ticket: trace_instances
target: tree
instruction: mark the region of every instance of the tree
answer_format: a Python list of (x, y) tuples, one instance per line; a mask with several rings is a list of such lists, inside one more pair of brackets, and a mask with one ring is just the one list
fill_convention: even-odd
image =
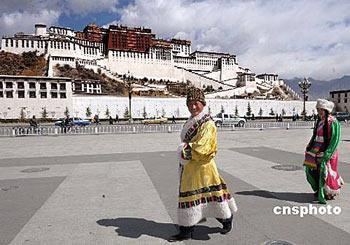
[(89, 118), (91, 117), (92, 113), (90, 107), (87, 107), (86, 110), (86, 117)]
[(64, 113), (65, 116), (68, 117), (69, 117), (70, 112), (69, 111), (68, 107), (66, 107)]
[(223, 113), (225, 112), (223, 105), (221, 105), (221, 109), (220, 112)]
[(236, 104), (235, 109), (235, 116), (239, 116), (238, 108)]
[(259, 113), (260, 119), (262, 117), (263, 113), (263, 111), (261, 107), (260, 107), (259, 111), (258, 115)]
[(273, 115), (271, 116), (275, 115), (274, 110), (273, 112), (273, 108), (271, 108), (269, 115)]
[(105, 113), (106, 117), (109, 118), (110, 114), (109, 108), (107, 106)]
[(46, 119), (48, 115), (46, 108), (47, 107), (44, 107), (42, 113), (42, 118)]
[(208, 106), (208, 113), (210, 116), (211, 112), (211, 108), (212, 107)]
[(252, 110), (251, 112), (251, 107), (250, 102), (248, 102), (247, 111), (246, 115), (249, 116), (251, 116)]
[(125, 119), (126, 118), (129, 118), (129, 112), (128, 107), (126, 107), (123, 115)]
[(166, 113), (164, 108), (162, 108), (162, 117), (165, 117)]
[(143, 110), (143, 115), (142, 113), (143, 118), (147, 118), (147, 115), (146, 108), (144, 105)]

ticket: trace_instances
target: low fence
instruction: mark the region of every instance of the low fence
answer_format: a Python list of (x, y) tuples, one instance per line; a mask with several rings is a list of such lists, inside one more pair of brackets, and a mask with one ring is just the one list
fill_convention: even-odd
[[(47, 136), (70, 135), (82, 135), (105, 134), (128, 134), (151, 133), (164, 133), (181, 132), (183, 124), (165, 124), (155, 125), (133, 124), (126, 124), (124, 125), (103, 125), (93, 126), (77, 127), (79, 126), (72, 127), (42, 126), (37, 128), (31, 127), (0, 127), (0, 136), (8, 137), (25, 136)], [(218, 131), (248, 130), (249, 129), (255, 130), (270, 129), (282, 129), (305, 128), (313, 128), (314, 122), (295, 121), (297, 122), (248, 122), (242, 127), (238, 127), (233, 125), (229, 126), (218, 127)]]

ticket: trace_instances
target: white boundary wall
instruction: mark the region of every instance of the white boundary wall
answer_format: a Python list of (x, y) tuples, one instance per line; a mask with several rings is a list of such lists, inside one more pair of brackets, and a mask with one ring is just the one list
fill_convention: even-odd
[[(244, 116), (247, 112), (248, 102), (250, 103), (251, 109), (255, 116), (257, 117), (261, 107), (263, 111), (263, 116), (268, 116), (272, 108), (275, 113), (281, 114), (284, 108), (287, 117), (293, 115), (293, 110), (300, 115), (303, 108), (303, 101), (287, 101), (265, 100), (253, 100), (231, 99), (207, 99), (207, 105), (205, 109), (207, 112), (210, 106), (210, 112), (214, 115), (220, 112), (221, 108), (223, 107), (226, 113), (234, 114), (236, 105), (240, 116)], [(139, 97), (132, 97), (132, 118), (139, 118), (143, 117), (144, 107), (148, 117), (162, 116), (164, 113), (166, 117), (188, 117), (189, 113), (186, 106), (186, 98), (161, 98)], [(86, 110), (88, 106), (92, 113), (92, 117), (96, 114), (98, 114), (100, 118), (106, 118), (107, 107), (113, 119), (117, 113), (119, 118), (123, 118), (124, 113), (129, 104), (128, 97), (100, 96), (73, 96), (73, 115), (86, 118)], [(306, 109), (308, 116), (317, 110), (315, 110), (316, 101), (306, 102)]]

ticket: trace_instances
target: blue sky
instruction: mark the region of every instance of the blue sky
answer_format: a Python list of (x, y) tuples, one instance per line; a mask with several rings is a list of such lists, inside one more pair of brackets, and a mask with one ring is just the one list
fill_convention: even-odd
[[(78, 14), (66, 13), (64, 12), (59, 16), (58, 21), (58, 25), (61, 26), (69, 27), (75, 30), (81, 30), (88, 24), (86, 23), (91, 23), (93, 22), (100, 26), (102, 26), (112, 22), (116, 20), (120, 20), (120, 14), (116, 11), (105, 10), (102, 12), (91, 12), (88, 14)], [(134, 1), (126, 0), (122, 0), (124, 1), (119, 0), (116, 5), (118, 9), (122, 9), (126, 7), (130, 4), (134, 4)]]
[(0, 35), (12, 35), (17, 32), (34, 33), (34, 23), (44, 23), (48, 26), (55, 25), (67, 27), (77, 30), (82, 30), (86, 24), (94, 22), (100, 26), (118, 23), (130, 26), (142, 26), (149, 27), (159, 38), (170, 38), (174, 37), (192, 40), (192, 50), (214, 51), (235, 54), (240, 66), (249, 68), (256, 73), (277, 73), (283, 78), (290, 78), (304, 76), (327, 80), (350, 74), (350, 1), (346, 0), (230, 0), (135, 0), (131, 1), (123, 0), (2, 0), (0, 7)]

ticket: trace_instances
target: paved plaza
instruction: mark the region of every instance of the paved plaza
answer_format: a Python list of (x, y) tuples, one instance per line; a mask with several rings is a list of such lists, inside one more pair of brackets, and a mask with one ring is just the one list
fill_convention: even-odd
[[(0, 244), (32, 245), (93, 244), (168, 244), (167, 238), (177, 232), (176, 224), (177, 220), (176, 215), (178, 184), (178, 165), (175, 151), (179, 143), (179, 133), (159, 133), (155, 134), (93, 135), (12, 137), (0, 138)], [(340, 158), (339, 171), (345, 182), (339, 199), (327, 202), (333, 207), (337, 206), (341, 208), (341, 214), (309, 215), (278, 215), (273, 212), (274, 207), (307, 207), (310, 203), (317, 207), (322, 207), (314, 202), (312, 191), (306, 180), (302, 165), (304, 149), (312, 133), (311, 129), (244, 130), (219, 132), (218, 137), (219, 150), (216, 159), (217, 165), (235, 198), (238, 206), (238, 212), (234, 217), (234, 227), (230, 234), (220, 235), (220, 224), (213, 218), (196, 226), (193, 239), (177, 244), (246, 244), (257, 245), (276, 240), (288, 241), (292, 244), (350, 244), (350, 189), (347, 183), (350, 179), (350, 128), (344, 127), (340, 147)]]

